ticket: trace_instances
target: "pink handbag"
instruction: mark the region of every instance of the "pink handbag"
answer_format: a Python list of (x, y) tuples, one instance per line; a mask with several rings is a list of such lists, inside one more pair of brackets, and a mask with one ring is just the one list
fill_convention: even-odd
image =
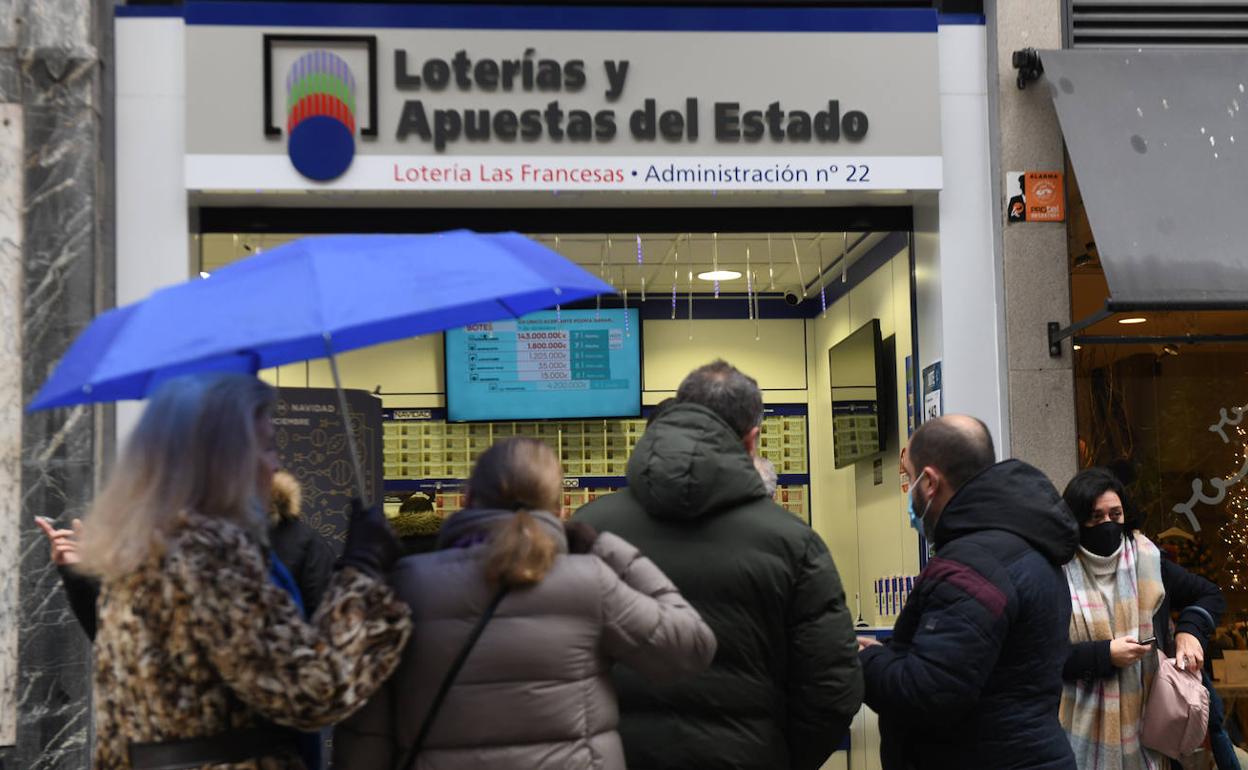
[(1167, 658), (1158, 650), (1159, 665), (1144, 711), (1141, 729), (1141, 742), (1144, 747), (1157, 751), (1174, 760), (1191, 753), (1201, 746), (1207, 733), (1209, 714), (1209, 694), (1199, 674), (1188, 673), (1177, 668), (1174, 659)]

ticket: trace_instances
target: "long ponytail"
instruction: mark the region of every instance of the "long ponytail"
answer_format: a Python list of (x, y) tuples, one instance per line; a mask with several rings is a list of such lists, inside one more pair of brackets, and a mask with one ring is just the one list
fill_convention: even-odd
[(519, 587), (534, 585), (540, 582), (552, 566), (557, 552), (556, 542), (525, 509), (516, 513), (496, 530), (491, 541), (485, 564), (486, 579), (493, 585)]
[(485, 563), (485, 577), (494, 585), (513, 587), (531, 586), (540, 582), (552, 567), (558, 552), (557, 543), (530, 512), (541, 510), (557, 513), (562, 492), (562, 473), (557, 457), (547, 444), (532, 438), (512, 438), (497, 443), (480, 456), (470, 478), (468, 487), (473, 507), (515, 509), (515, 514), (499, 525), (492, 536)]

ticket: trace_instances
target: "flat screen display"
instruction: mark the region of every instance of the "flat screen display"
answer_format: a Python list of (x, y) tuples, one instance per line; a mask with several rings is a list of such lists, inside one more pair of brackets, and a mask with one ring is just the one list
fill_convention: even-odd
[(640, 328), (637, 308), (587, 309), (537, 312), (520, 318), (477, 324), (445, 332), (445, 357), (448, 416), (451, 421), (486, 421), (640, 416), (641, 400)]
[(873, 319), (830, 349), (829, 354), (834, 450), (834, 466), (839, 469), (883, 451), (885, 435), (881, 391), (884, 379), (881, 331), (878, 319)]

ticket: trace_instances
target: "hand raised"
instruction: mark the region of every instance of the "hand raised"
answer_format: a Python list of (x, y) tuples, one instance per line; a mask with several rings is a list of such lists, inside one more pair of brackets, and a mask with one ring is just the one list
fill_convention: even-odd
[(36, 517), (36, 523), (49, 541), (51, 550), (50, 555), (51, 561), (58, 566), (70, 566), (78, 563), (80, 559), (78, 549), (78, 543), (81, 531), (81, 521), (76, 518), (71, 522), (72, 529), (56, 529), (51, 520), (44, 517)]

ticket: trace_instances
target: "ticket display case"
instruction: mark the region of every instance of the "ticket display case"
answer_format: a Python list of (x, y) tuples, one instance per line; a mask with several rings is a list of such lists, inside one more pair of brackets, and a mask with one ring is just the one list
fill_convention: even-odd
[[(388, 511), (394, 512), (405, 495), (420, 490), (430, 495), (438, 512), (447, 515), (463, 506), (462, 488), (477, 457), (497, 440), (514, 436), (534, 437), (550, 445), (561, 461), (565, 478), (564, 507), (569, 511), (626, 486), (627, 461), (646, 429), (645, 418), (460, 423), (448, 422), (444, 409), (385, 409), (384, 414), (384, 469)], [(774, 464), (780, 479), (775, 501), (806, 522), (810, 522), (807, 420), (805, 405), (769, 406), (760, 432), (759, 454)]]

